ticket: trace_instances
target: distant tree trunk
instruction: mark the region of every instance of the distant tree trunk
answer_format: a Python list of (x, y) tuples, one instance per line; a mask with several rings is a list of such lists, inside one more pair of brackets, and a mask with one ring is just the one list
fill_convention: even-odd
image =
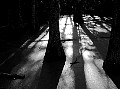
[(73, 5), (74, 10), (73, 14), (74, 12), (73, 16), (73, 20), (75, 23), (79, 23), (80, 24), (84, 23), (83, 19), (82, 18), (82, 1), (78, 2), (76, 2), (78, 1), (74, 2), (74, 7)]

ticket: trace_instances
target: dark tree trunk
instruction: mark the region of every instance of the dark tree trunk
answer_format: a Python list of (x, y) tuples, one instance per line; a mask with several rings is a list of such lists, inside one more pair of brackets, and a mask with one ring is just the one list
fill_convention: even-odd
[(109, 75), (118, 88), (120, 88), (120, 83), (119, 85), (120, 79), (120, 71), (119, 73), (120, 67), (120, 33), (119, 29), (120, 31), (120, 27), (119, 23), (120, 25), (120, 19), (119, 21), (120, 17), (120, 12), (119, 8), (120, 10), (119, 3), (118, 4), (117, 0), (116, 1), (114, 4), (115, 4), (114, 10), (114, 14), (112, 27), (111, 36), (110, 38), (108, 51), (105, 62), (104, 61), (104, 65), (103, 67), (108, 75)]
[(59, 4), (58, 3), (51, 1), (52, 2), (50, 6), (50, 13), (49, 28), (50, 26), (49, 31), (49, 39), (45, 55), (43, 64), (40, 76), (40, 80), (38, 84), (38, 88), (43, 89), (56, 89), (57, 87), (57, 85), (59, 81), (59, 79), (61, 75), (61, 73), (63, 69), (65, 63), (66, 57), (63, 49), (62, 46), (60, 39), (59, 26), (59, 10), (58, 5), (55, 4)]

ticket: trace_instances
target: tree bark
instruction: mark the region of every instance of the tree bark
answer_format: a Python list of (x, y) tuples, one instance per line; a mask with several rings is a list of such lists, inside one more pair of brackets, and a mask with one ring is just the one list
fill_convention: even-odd
[(38, 84), (38, 88), (41, 89), (56, 89), (57, 87), (57, 83), (58, 85), (59, 79), (60, 77), (65, 63), (66, 57), (63, 49), (62, 46), (60, 39), (59, 24), (59, 9), (56, 1), (53, 1), (51, 0), (50, 11), (49, 26), (49, 39), (45, 55), (42, 68), (40, 76), (40, 80)]
[(115, 4), (114, 11), (113, 23), (112, 25), (111, 36), (110, 38), (108, 51), (105, 62), (104, 63), (103, 67), (106, 72), (111, 78), (114, 82), (119, 89), (120, 87), (120, 83), (119, 85), (120, 79), (120, 72), (119, 74), (120, 66), (120, 30), (119, 32), (120, 28), (120, 24), (119, 26), (120, 20), (119, 22), (120, 16), (120, 12), (119, 8), (120, 10), (119, 3), (118, 4), (117, 0), (116, 1), (114, 4)]

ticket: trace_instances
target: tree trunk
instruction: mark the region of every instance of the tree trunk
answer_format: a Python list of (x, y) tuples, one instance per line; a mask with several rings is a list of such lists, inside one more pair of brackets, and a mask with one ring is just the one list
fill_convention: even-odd
[(42, 68), (40, 76), (40, 80), (38, 84), (38, 88), (43, 89), (56, 89), (57, 87), (57, 83), (58, 85), (59, 79), (60, 77), (65, 63), (66, 57), (63, 49), (62, 46), (60, 39), (59, 26), (59, 10), (58, 5), (55, 4), (59, 4), (55, 2), (51, 1), (50, 10), (49, 26), (49, 39), (45, 55)]
[(120, 8), (118, 3), (117, 1), (113, 4), (115, 4), (114, 13), (112, 28), (111, 33), (111, 38), (109, 42), (109, 46), (108, 51), (105, 62), (104, 63), (103, 67), (106, 72), (111, 78), (114, 82), (119, 89), (120, 87), (120, 83), (119, 85), (120, 79), (120, 73), (118, 72), (120, 69), (120, 45), (119, 47), (120, 43), (120, 30), (119, 32), (120, 28), (119, 23), (120, 23), (119, 18), (120, 20), (120, 10), (119, 10)]

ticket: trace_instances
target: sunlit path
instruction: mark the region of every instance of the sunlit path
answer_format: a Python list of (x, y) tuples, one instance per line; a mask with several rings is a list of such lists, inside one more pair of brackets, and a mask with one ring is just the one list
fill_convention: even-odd
[[(110, 78), (106, 75), (104, 70), (102, 68), (103, 64), (103, 60), (98, 50), (89, 37), (81, 27), (80, 25), (76, 27), (73, 21), (73, 16), (61, 16), (59, 22), (59, 28), (61, 41), (66, 57), (66, 61), (58, 84), (57, 89), (77, 89), (79, 85), (76, 85), (76, 84), (80, 83), (80, 86), (84, 85), (86, 89), (117, 89), (115, 85)], [(12, 73), (20, 74), (24, 74), (26, 76), (25, 79), (21, 80), (13, 80), (10, 84), (11, 89), (37, 89), (38, 82), (40, 79), (39, 80), (41, 70), (43, 63), (44, 58), (46, 51), (47, 46), (49, 38), (49, 31), (48, 33), (49, 27), (47, 26), (45, 31), (40, 35), (33, 41), (30, 44), (26, 46), (26, 43), (21, 47), (27, 46), (26, 47), (26, 48), (22, 50), (21, 55), (23, 56), (20, 63), (13, 68), (11, 72)], [(92, 34), (93, 32), (96, 36), (98, 35), (94, 33), (94, 31), (99, 32), (103, 32), (107, 33), (108, 31), (101, 27), (99, 24), (97, 25), (91, 21), (90, 22), (91, 17), (89, 16), (84, 16), (85, 24), (85, 26), (89, 29)], [(78, 63), (74, 63), (75, 60)], [(108, 27), (109, 29), (110, 32), (110, 27)], [(14, 59), (17, 60), (17, 59), (18, 58)], [(94, 30), (93, 28), (94, 26)]]

